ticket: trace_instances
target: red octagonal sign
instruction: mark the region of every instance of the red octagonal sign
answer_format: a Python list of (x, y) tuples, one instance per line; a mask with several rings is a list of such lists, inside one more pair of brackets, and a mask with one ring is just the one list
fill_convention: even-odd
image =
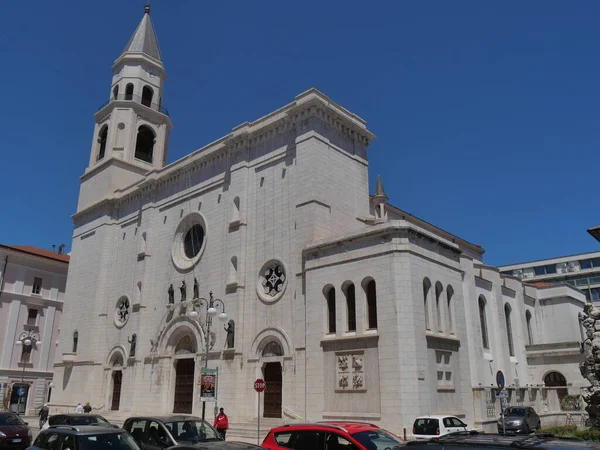
[(254, 388), (256, 392), (260, 392), (259, 393), (264, 391), (266, 387), (266, 384), (264, 380), (259, 378), (260, 379), (256, 379), (254, 383)]

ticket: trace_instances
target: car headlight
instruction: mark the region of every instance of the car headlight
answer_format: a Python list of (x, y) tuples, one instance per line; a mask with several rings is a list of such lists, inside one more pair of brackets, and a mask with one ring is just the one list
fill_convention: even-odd
[(521, 425), (522, 421), (523, 420), (515, 420), (511, 422), (513, 423), (511, 424), (516, 425)]
[(6, 435), (2, 432), (0, 432), (0, 438), (6, 438)]

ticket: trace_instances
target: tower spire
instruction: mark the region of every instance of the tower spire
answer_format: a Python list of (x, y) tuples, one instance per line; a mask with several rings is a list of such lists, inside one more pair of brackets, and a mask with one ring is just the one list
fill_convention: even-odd
[(162, 65), (162, 60), (158, 43), (158, 41), (150, 16), (150, 2), (148, 1), (144, 8), (144, 16), (137, 27), (121, 54), (120, 59), (128, 55), (132, 55), (133, 56), (141, 54), (150, 57)]

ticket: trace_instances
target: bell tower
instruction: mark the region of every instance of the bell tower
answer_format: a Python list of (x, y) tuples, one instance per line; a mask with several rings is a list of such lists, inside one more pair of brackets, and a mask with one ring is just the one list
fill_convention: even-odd
[(146, 5), (142, 19), (119, 57), (112, 66), (113, 75), (108, 101), (94, 114), (95, 124), (89, 163), (82, 180), (78, 205), (78, 212), (112, 195), (116, 189), (122, 189), (140, 180), (148, 173), (162, 168), (166, 164), (169, 134), (172, 127), (168, 112), (162, 105), (162, 93), (166, 75), (159, 48), (158, 42), (150, 16), (150, 6)]

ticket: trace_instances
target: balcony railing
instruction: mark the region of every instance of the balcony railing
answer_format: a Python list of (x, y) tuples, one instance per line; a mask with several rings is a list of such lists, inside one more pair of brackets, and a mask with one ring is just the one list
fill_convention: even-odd
[(109, 103), (117, 101), (122, 102), (132, 101), (143, 105), (152, 109), (168, 116), (169, 116), (168, 110), (160, 105), (161, 104), (151, 102), (150, 100), (141, 96), (130, 94), (125, 94), (116, 96), (114, 96), (109, 100), (103, 104), (98, 108), (98, 111), (106, 107)]

